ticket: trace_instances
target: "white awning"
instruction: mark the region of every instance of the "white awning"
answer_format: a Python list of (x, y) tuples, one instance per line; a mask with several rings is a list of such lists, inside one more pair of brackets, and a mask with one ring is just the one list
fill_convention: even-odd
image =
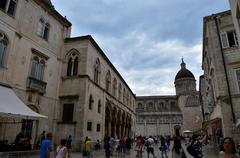
[(236, 127), (240, 127), (240, 119), (238, 119), (237, 118)]
[(46, 118), (48, 117), (37, 113), (32, 110), (20, 100), (12, 89), (7, 87), (3, 86), (0, 85), (0, 116), (5, 117), (16, 118), (33, 119), (42, 118)]

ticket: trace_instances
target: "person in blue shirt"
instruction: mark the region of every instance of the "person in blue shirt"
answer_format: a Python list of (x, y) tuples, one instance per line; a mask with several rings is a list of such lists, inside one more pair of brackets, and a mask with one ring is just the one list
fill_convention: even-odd
[(50, 153), (52, 150), (52, 133), (47, 133), (47, 135), (46, 139), (42, 141), (40, 151), (40, 158), (50, 158)]

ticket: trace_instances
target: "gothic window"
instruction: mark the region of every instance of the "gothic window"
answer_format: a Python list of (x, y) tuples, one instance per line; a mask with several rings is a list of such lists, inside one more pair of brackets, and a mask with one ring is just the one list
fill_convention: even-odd
[(72, 72), (72, 64), (73, 66), (72, 62), (72, 58), (70, 57), (68, 62), (67, 71), (67, 76), (71, 76)]
[(120, 82), (119, 84), (118, 88), (119, 86), (118, 91), (118, 97), (121, 102), (122, 90), (122, 86)]
[(235, 31), (229, 31), (227, 32), (223, 32), (221, 33), (221, 37), (222, 47), (225, 48), (232, 47), (236, 47), (238, 44), (237, 37)]
[(40, 18), (38, 24), (36, 32), (38, 36), (46, 40), (48, 40), (49, 35), (50, 25), (49, 23), (45, 22), (43, 18)]
[(123, 103), (125, 103), (126, 99), (126, 95), (125, 88), (123, 88)]
[(73, 76), (76, 76), (78, 73), (78, 57), (76, 57), (74, 61), (73, 70)]
[(94, 81), (95, 83), (99, 83), (100, 77), (100, 70), (101, 70), (100, 66), (100, 62), (98, 58), (97, 58), (96, 62), (94, 66)]
[(75, 104), (63, 104), (63, 109), (62, 122), (72, 122), (73, 120), (74, 105)]
[(98, 103), (98, 113), (101, 113), (101, 100), (99, 100)]
[(14, 16), (16, 8), (17, 2), (17, 0), (1, 0), (0, 3), (0, 10), (1, 10), (9, 14), (10, 15)]
[(31, 77), (35, 79), (40, 80), (42, 81), (43, 79), (45, 64), (45, 60), (37, 56), (34, 56), (32, 62)]
[(106, 89), (109, 93), (110, 92), (111, 82), (111, 75), (109, 70), (106, 75)]
[(116, 78), (114, 78), (112, 88), (113, 92), (113, 96), (116, 96), (117, 86), (117, 82)]
[(127, 105), (129, 105), (129, 93), (127, 91), (127, 95), (126, 100)]
[(67, 59), (68, 59), (67, 66), (67, 76), (77, 76), (78, 74), (78, 70), (79, 56), (79, 52), (75, 50), (71, 50), (68, 54)]
[(7, 38), (4, 34), (0, 32), (0, 67), (4, 67), (5, 61), (6, 52), (8, 44), (9, 43)]
[(93, 107), (92, 108), (94, 100), (93, 99), (92, 95), (90, 95), (89, 100), (89, 107), (90, 111)]

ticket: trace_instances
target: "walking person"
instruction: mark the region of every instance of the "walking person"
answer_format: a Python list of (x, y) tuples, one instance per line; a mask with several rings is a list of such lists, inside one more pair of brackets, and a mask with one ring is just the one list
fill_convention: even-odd
[(88, 137), (87, 142), (86, 140), (85, 145), (86, 155), (87, 153), (86, 157), (89, 158), (93, 157), (92, 152), (93, 146), (92, 148), (92, 143), (91, 138)]
[(147, 154), (148, 158), (149, 158), (149, 154), (151, 153), (152, 154), (154, 158), (156, 158), (155, 154), (154, 153), (154, 141), (151, 135), (146, 141), (147, 150)]
[(206, 134), (203, 138), (201, 135), (195, 134), (192, 137), (192, 141), (190, 145), (187, 148), (187, 150), (191, 156), (192, 155), (195, 158), (203, 158), (202, 149), (202, 144), (206, 139)]
[(178, 135), (180, 134), (176, 135), (175, 139), (174, 137), (174, 142), (172, 150), (172, 158), (181, 158), (182, 157), (182, 153), (181, 149), (182, 151), (181, 142), (181, 137)]
[(46, 131), (43, 131), (37, 138), (36, 142), (37, 148), (38, 149), (39, 149), (43, 140), (45, 140), (46, 136), (45, 135)]
[(72, 137), (70, 134), (66, 142), (66, 145), (68, 153), (68, 158), (72, 157), (70, 155), (70, 151), (72, 148)]
[(104, 144), (105, 154), (106, 158), (110, 158), (111, 153), (110, 144), (110, 137), (108, 137), (106, 136), (104, 140)]
[(138, 157), (142, 157), (142, 140), (141, 136), (138, 136), (136, 140), (136, 147), (135, 145), (137, 153), (136, 156), (136, 157), (140, 158)]
[(128, 137), (127, 136), (125, 143), (126, 141), (125, 145), (126, 143), (126, 152), (129, 156), (130, 153), (131, 145), (131, 139)]
[(223, 141), (223, 151), (220, 152), (219, 157), (220, 158), (239, 158), (239, 156), (236, 152), (235, 144), (233, 139), (230, 137), (225, 137)]
[(40, 150), (40, 158), (50, 158), (50, 152), (52, 152), (52, 133), (47, 133), (47, 137), (44, 141), (43, 139)]
[(166, 139), (162, 136), (161, 135), (160, 141), (161, 141), (160, 145), (161, 143), (160, 149), (162, 157), (163, 158), (164, 158), (164, 154), (167, 158), (168, 154), (167, 156), (167, 150), (168, 148)]
[(62, 139), (59, 146), (58, 146), (56, 150), (56, 154), (55, 158), (67, 158), (68, 154), (68, 151), (66, 146), (67, 142), (67, 140), (66, 139)]

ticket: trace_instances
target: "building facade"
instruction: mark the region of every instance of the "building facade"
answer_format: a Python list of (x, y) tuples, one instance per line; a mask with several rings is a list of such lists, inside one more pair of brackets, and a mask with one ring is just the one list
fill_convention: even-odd
[(194, 75), (186, 67), (186, 65), (182, 59), (181, 68), (176, 75), (175, 80), (175, 85), (176, 95), (168, 96), (137, 96), (136, 107), (136, 134), (146, 136), (152, 135), (156, 136), (157, 135), (168, 135), (172, 136), (178, 134), (182, 134), (186, 130), (197, 131), (201, 129), (202, 118), (201, 107), (199, 101), (199, 92), (196, 91), (196, 81)]
[(29, 108), (38, 113), (49, 117), (46, 119), (39, 119), (35, 121), (30, 119), (22, 119), (16, 118), (0, 117), (0, 139), (13, 142), (17, 134), (22, 131), (27, 136), (31, 136), (34, 143), (37, 137), (43, 130), (54, 133), (54, 143), (58, 144), (61, 138), (66, 138), (71, 134), (73, 138), (74, 147), (77, 148), (79, 143), (85, 136), (90, 136), (95, 141), (98, 139), (102, 140), (105, 135), (123, 136), (134, 134), (135, 126), (135, 121), (134, 108), (136, 98), (132, 91), (114, 66), (91, 36), (84, 36), (71, 38), (71, 23), (65, 18), (60, 15), (54, 8), (50, 0), (34, 0), (30, 1), (24, 0), (5, 0), (0, 2), (0, 80), (1, 86), (6, 85), (11, 87), (17, 95)]
[(236, 32), (230, 11), (223, 12), (204, 17), (203, 39), (202, 66), (203, 71), (204, 69), (204, 74), (201, 78), (200, 82), (201, 102), (203, 107), (204, 121), (203, 126), (213, 137), (213, 141), (216, 142), (216, 129), (221, 128), (224, 136), (228, 136), (233, 137), (239, 143), (239, 138), (240, 130), (236, 126), (237, 121), (240, 117), (239, 105), (240, 101), (239, 78), (240, 70), (239, 72), (240, 63), (240, 59), (238, 43)]

